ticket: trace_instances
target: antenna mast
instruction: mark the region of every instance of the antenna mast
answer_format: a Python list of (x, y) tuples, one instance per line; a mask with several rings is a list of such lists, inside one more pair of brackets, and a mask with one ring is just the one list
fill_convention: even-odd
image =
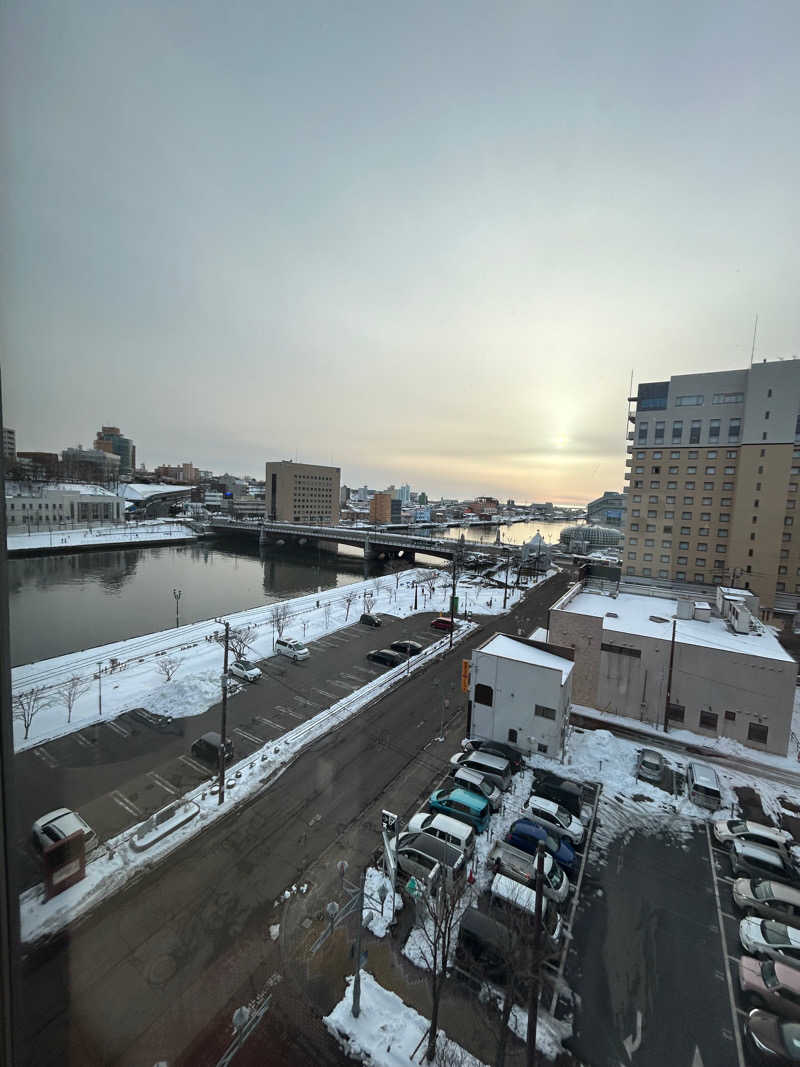
[(751, 351), (751, 362), (750, 366), (753, 366), (758, 322), (758, 314), (756, 314), (755, 318), (753, 336)]

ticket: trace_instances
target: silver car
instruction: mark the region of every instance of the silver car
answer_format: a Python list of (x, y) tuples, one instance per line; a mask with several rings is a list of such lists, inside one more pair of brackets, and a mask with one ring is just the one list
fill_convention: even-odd
[(641, 780), (651, 782), (655, 784), (661, 784), (665, 766), (663, 756), (658, 752), (652, 749), (645, 748), (640, 752), (637, 764), (636, 778)]

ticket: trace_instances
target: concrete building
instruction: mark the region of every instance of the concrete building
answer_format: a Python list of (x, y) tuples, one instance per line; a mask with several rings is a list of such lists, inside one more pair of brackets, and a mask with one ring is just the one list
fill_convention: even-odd
[(94, 449), (85, 449), (79, 444), (77, 447), (70, 447), (62, 450), (62, 471), (63, 477), (77, 482), (84, 481), (97, 481), (105, 484), (116, 483), (120, 476), (120, 457), (106, 450)]
[(391, 491), (380, 493), (375, 493), (370, 501), (369, 516), (371, 522), (378, 524), (400, 523), (402, 519), (402, 503), (400, 499), (393, 496)]
[(2, 442), (3, 452), (3, 456), (7, 466), (16, 462), (16, 435), (14, 430), (7, 427), (3, 427), (3, 437)]
[(623, 528), (625, 533), (624, 574), (700, 583), (735, 584), (754, 589), (766, 611), (793, 614), (800, 606), (800, 530), (794, 530), (800, 481), (800, 361), (758, 362), (748, 369), (676, 376), (667, 381), (642, 383), (630, 401)]
[(94, 444), (94, 449), (119, 456), (119, 472), (121, 476), (130, 476), (135, 472), (136, 450), (132, 440), (122, 435), (119, 427), (111, 426), (102, 426), (96, 437)]
[(525, 753), (560, 754), (569, 717), (573, 664), (569, 658), (554, 653), (542, 642), (499, 634), (495, 634), (472, 652), (469, 687), (470, 705), (469, 736), (482, 737), (513, 744)]
[(309, 524), (336, 525), (339, 519), (340, 468), (299, 463), (289, 461), (267, 462), (266, 467), (265, 502), (265, 515), (268, 520)]
[(587, 518), (589, 522), (605, 526), (617, 527), (621, 526), (624, 503), (624, 494), (616, 491), (605, 491), (601, 497), (590, 502), (587, 506)]
[(154, 473), (156, 477), (162, 480), (171, 481), (187, 484), (193, 484), (200, 480), (200, 472), (191, 462), (174, 465), (163, 465), (156, 467)]
[(707, 737), (729, 737), (757, 750), (787, 755), (798, 666), (773, 635), (751, 612), (759, 608), (755, 599), (746, 602), (743, 590), (722, 589), (714, 602), (671, 596), (664, 590), (633, 583), (607, 583), (591, 579), (574, 586), (550, 608), (548, 638), (553, 644), (573, 649), (572, 696), (574, 703), (664, 728), (664, 723)]
[(125, 520), (125, 501), (115, 493), (98, 485), (6, 483), (5, 491), (7, 524), (9, 528), (22, 526), (34, 528), (44, 528), (75, 525), (83, 525), (95, 522), (120, 523)]

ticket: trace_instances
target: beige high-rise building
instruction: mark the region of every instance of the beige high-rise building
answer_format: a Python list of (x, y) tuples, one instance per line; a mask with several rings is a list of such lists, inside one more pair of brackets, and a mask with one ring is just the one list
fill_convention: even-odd
[(340, 468), (299, 463), (287, 460), (266, 463), (265, 500), (265, 518), (272, 521), (331, 525), (339, 522)]
[(800, 361), (758, 362), (748, 369), (675, 376), (668, 381), (642, 383), (630, 401), (623, 518), (623, 574), (696, 583), (735, 585), (753, 590), (766, 612), (793, 613), (800, 609), (800, 518), (797, 514), (800, 478)]
[(392, 516), (392, 494), (389, 492), (375, 493), (370, 501), (369, 516), (371, 522), (382, 524), (387, 524), (391, 522)]

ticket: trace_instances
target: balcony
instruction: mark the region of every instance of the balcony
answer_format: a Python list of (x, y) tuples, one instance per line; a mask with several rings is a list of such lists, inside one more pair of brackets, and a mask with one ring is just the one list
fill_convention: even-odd
[(624, 480), (629, 481), (631, 477), (631, 472), (630, 470), (626, 470), (624, 474)]
[(632, 457), (628, 458), (626, 458), (625, 462), (625, 466), (627, 467), (631, 467), (632, 463)]
[(627, 440), (632, 441), (633, 441), (635, 437), (635, 433), (633, 431), (629, 431), (627, 435)]

